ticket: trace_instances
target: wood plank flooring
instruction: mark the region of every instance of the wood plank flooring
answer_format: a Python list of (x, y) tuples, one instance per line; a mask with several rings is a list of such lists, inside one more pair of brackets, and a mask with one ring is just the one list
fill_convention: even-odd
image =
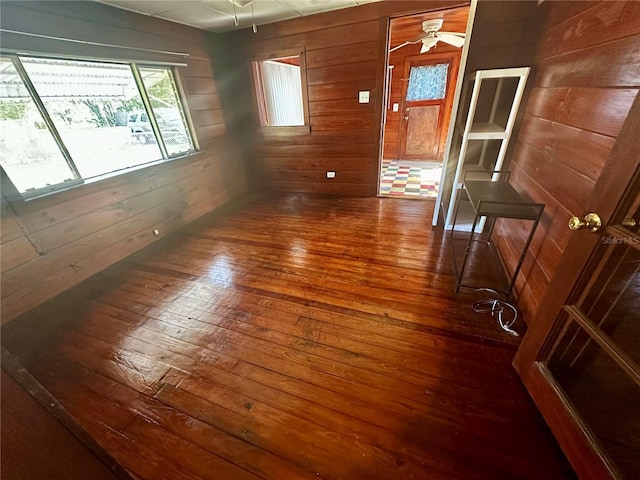
[[(67, 480), (71, 478), (90, 478), (94, 480), (116, 480), (120, 479), (107, 466), (99, 461), (84, 445), (53, 417), (24, 389), (2, 367), (0, 380), (2, 393), (1, 437), (2, 447), (0, 459), (2, 467), (2, 479), (7, 480), (42, 479), (55, 480)], [(38, 428), (25, 428), (25, 425), (37, 425)]]
[(517, 340), (501, 331), (493, 318), (472, 312), (473, 294), (455, 294), (448, 240), (430, 226), (433, 203), (413, 200), (329, 197), (294, 194), (263, 197), (205, 218), (112, 267), (3, 328), (3, 342), (121, 465), (141, 479), (419, 479), (572, 478), (572, 473), (511, 366)]

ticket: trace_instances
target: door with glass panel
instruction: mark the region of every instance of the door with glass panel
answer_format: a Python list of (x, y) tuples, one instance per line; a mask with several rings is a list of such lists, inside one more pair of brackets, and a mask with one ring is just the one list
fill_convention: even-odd
[(441, 159), (443, 152), (441, 148), (448, 92), (448, 86), (452, 73), (452, 57), (447, 57), (425, 60), (419, 57), (408, 57), (405, 62), (405, 69), (403, 78), (402, 115), (399, 134), (401, 159), (415, 159), (436, 161)]
[(640, 360), (640, 236), (637, 224), (640, 214), (637, 197), (633, 208), (622, 224), (604, 228), (601, 244), (589, 269), (593, 271), (584, 278), (585, 287), (576, 300), (564, 306), (557, 321), (555, 338), (542, 349), (539, 359), (572, 405), (579, 420), (584, 423), (585, 435), (592, 436), (594, 448), (608, 468), (622, 478), (637, 478), (640, 473)]
[(635, 139), (640, 123), (640, 99), (636, 99), (609, 159), (597, 183), (590, 203), (585, 210), (569, 220), (568, 226), (573, 232), (552, 284), (517, 354), (514, 364), (530, 393), (580, 478), (640, 478), (640, 147)]

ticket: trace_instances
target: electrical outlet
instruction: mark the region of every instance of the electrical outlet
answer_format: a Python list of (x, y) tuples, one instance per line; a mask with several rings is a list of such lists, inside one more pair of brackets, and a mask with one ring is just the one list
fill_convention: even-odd
[(360, 91), (359, 94), (359, 103), (369, 103), (370, 97), (370, 92), (368, 91)]
[(327, 171), (326, 173), (326, 177), (329, 178), (335, 178), (336, 174), (336, 172), (334, 171)]

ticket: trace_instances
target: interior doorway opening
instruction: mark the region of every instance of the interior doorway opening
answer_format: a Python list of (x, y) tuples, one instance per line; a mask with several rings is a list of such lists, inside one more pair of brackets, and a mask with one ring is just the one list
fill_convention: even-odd
[(391, 19), (389, 49), (387, 68), (387, 90), (383, 132), (384, 144), (380, 171), (379, 194), (385, 197), (436, 199), (438, 192), (450, 123), (470, 7), (466, 6)]

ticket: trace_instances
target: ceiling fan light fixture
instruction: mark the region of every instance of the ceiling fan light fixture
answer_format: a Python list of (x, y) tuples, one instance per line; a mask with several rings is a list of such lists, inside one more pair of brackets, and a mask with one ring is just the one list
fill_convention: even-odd
[(435, 46), (438, 41), (438, 37), (427, 37), (423, 39), (422, 40), (422, 44), (421, 48), (420, 53), (424, 53), (428, 52), (431, 48)]
[(433, 32), (437, 31), (441, 29), (443, 25), (443, 19), (429, 19), (431, 20), (426, 20), (422, 22), (422, 28), (425, 33)]

